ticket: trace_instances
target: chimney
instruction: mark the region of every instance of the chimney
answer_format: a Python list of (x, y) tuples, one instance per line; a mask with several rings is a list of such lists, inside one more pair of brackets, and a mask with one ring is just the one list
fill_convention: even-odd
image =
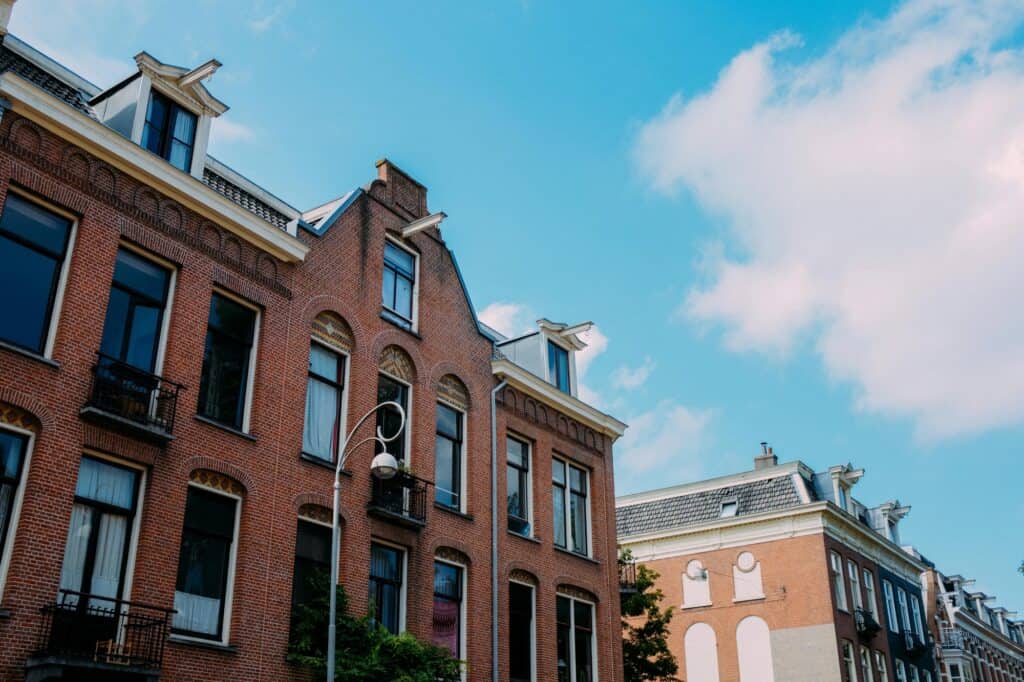
[(8, 33), (8, 25), (11, 15), (13, 6), (16, 0), (0, 0), (0, 38)]
[(767, 444), (767, 442), (761, 442), (761, 453), (754, 458), (754, 469), (759, 470), (775, 466), (778, 464), (778, 458), (774, 453), (772, 447)]
[(404, 213), (408, 219), (413, 220), (427, 216), (427, 188), (420, 183), (389, 160), (385, 158), (377, 161), (378, 180), (384, 183), (384, 195), (380, 198), (400, 214)]

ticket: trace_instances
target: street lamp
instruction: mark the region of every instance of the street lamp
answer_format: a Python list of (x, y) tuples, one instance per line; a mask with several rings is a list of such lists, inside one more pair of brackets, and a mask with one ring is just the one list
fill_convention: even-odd
[(336, 591), (339, 578), (339, 569), (340, 531), (338, 522), (340, 502), (340, 476), (349, 452), (349, 443), (361, 425), (371, 416), (383, 408), (395, 408), (400, 418), (399, 425), (394, 434), (385, 437), (378, 425), (375, 435), (368, 437), (352, 446), (353, 450), (361, 445), (370, 441), (380, 443), (384, 449), (372, 459), (371, 473), (374, 477), (384, 480), (392, 478), (397, 472), (399, 466), (395, 457), (387, 452), (387, 444), (398, 438), (405, 426), (405, 413), (403, 408), (398, 402), (388, 401), (379, 404), (364, 415), (349, 433), (338, 454), (333, 490), (332, 543), (328, 645), (327, 660), (327, 682), (333, 682), (335, 673), (336, 627)]

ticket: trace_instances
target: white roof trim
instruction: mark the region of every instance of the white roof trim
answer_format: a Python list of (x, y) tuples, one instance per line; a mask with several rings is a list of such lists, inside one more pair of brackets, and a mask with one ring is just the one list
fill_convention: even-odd
[(84, 92), (87, 100), (97, 95), (102, 91), (99, 87), (26, 43), (15, 36), (8, 33), (3, 40), (3, 45), (17, 54), (63, 82)]
[(409, 223), (401, 229), (401, 237), (406, 238), (417, 232), (433, 227), (438, 226), (448, 216), (443, 212), (438, 212), (433, 214), (420, 218)]
[(152, 184), (175, 199), (271, 254), (288, 262), (302, 261), (310, 248), (295, 237), (259, 218), (231, 201), (197, 179), (175, 168), (146, 150), (11, 72), (0, 75), (0, 92), (12, 101), (12, 109), (60, 136), (70, 138), (77, 144), (112, 162), (140, 180)]

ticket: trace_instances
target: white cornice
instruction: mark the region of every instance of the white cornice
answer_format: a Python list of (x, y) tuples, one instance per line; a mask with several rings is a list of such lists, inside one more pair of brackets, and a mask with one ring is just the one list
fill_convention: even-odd
[(553, 406), (585, 424), (615, 439), (621, 436), (628, 425), (594, 408), (581, 400), (559, 390), (552, 385), (507, 359), (492, 360), (492, 373), (499, 378), (508, 381), (510, 385), (529, 394), (535, 398)]
[(0, 93), (11, 101), (13, 110), (38, 124), (86, 149), (147, 184), (151, 185), (200, 214), (271, 254), (287, 262), (302, 261), (309, 248), (295, 237), (257, 217), (207, 186), (199, 180), (179, 170), (95, 120), (76, 110), (11, 72), (5, 72), (0, 77)]

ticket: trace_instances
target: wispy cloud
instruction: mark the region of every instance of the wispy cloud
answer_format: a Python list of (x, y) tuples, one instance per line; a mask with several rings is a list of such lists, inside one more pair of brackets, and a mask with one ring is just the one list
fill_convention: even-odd
[(579, 337), (588, 345), (583, 350), (576, 353), (576, 365), (578, 394), (581, 400), (598, 407), (604, 406), (605, 401), (600, 392), (594, 389), (588, 381), (588, 373), (593, 362), (607, 350), (609, 342), (608, 338), (603, 334), (598, 326), (594, 325), (589, 331), (582, 333)]
[(210, 134), (210, 150), (215, 153), (218, 148), (235, 143), (252, 141), (256, 136), (256, 131), (249, 126), (231, 120), (219, 117), (211, 123)]
[(653, 409), (628, 418), (629, 429), (616, 445), (616, 486), (620, 493), (642, 488), (648, 488), (675, 482), (696, 480), (704, 476), (706, 471), (702, 456), (714, 414), (711, 410), (695, 410), (666, 399)]
[(496, 302), (488, 305), (478, 313), (478, 317), (486, 324), (509, 338), (519, 336), (536, 328), (536, 322), (538, 318), (530, 308), (525, 304), (509, 302)]
[(612, 382), (615, 387), (625, 390), (634, 390), (643, 386), (654, 371), (656, 364), (650, 356), (647, 356), (641, 365), (634, 368), (624, 365), (617, 368), (612, 375)]
[(286, 0), (267, 7), (265, 3), (257, 3), (253, 11), (254, 16), (247, 23), (248, 27), (255, 33), (259, 34), (264, 33), (274, 26), (275, 24), (293, 8), (295, 4), (294, 0)]
[(822, 56), (804, 62), (785, 58), (796, 37), (785, 32), (735, 56), (707, 93), (671, 99), (663, 112), (642, 128), (635, 150), (639, 167), (658, 189), (670, 194), (683, 187), (710, 212), (727, 217), (740, 257), (713, 257), (708, 283), (691, 291), (680, 308), (689, 319), (722, 326), (726, 345), (735, 350), (790, 354), (809, 337), (831, 376), (857, 386), (859, 408), (913, 419), (922, 438), (946, 437), (1024, 422), (1024, 309), (1018, 304), (1024, 281), (1019, 255), (1024, 252), (1024, 153), (1024, 49), (1004, 43), (1024, 23), (1024, 4), (1007, 1), (911, 0), (884, 19), (862, 23), (841, 36)]

